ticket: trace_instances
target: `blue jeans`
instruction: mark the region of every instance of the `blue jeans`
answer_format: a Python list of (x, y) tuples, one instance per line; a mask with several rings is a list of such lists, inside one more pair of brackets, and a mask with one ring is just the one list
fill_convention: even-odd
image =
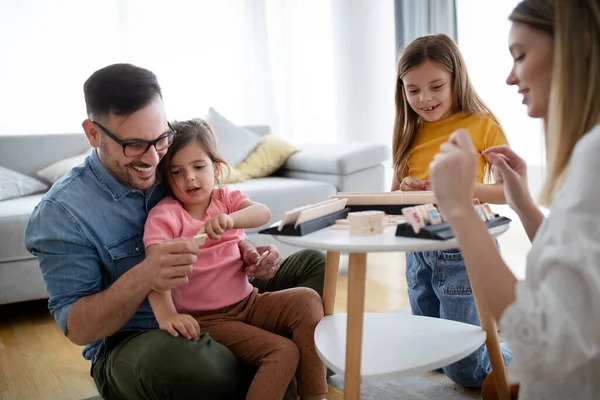
[[(480, 326), (480, 322), (471, 289), (466, 269), (462, 255), (458, 249), (441, 251), (406, 253), (406, 275), (410, 305), (414, 315), (419, 315), (440, 318), (462, 322)], [(491, 371), (491, 366), (486, 348), (483, 344), (479, 349), (465, 358), (443, 368), (443, 372), (455, 383), (468, 387), (481, 387), (483, 380)], [(506, 366), (512, 359), (512, 352), (501, 342), (501, 348)]]

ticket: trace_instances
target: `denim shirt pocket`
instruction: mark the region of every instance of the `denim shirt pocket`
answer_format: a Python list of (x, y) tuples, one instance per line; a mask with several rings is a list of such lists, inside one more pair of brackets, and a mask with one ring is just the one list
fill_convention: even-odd
[(457, 248), (453, 250), (441, 251), (437, 251), (437, 263), (433, 280), (437, 284), (441, 291), (447, 294), (466, 295), (471, 295), (472, 292), (466, 268), (462, 254)]
[(145, 255), (142, 234), (133, 234), (105, 247), (106, 248), (112, 260), (112, 268), (113, 280), (117, 279), (134, 266), (144, 260), (144, 255)]

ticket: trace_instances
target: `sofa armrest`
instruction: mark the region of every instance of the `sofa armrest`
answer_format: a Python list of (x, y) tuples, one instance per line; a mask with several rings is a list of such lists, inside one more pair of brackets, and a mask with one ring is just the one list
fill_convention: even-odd
[(283, 167), (285, 176), (285, 170), (305, 172), (321, 174), (342, 175), (348, 175), (384, 163), (389, 157), (389, 151), (388, 147), (382, 144), (359, 142), (350, 142), (348, 143), (326, 144), (311, 144), (305, 145), (296, 153), (289, 158)]

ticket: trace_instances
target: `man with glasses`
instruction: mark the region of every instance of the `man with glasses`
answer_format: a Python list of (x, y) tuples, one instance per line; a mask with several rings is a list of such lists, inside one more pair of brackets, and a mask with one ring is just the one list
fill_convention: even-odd
[[(167, 290), (185, 284), (196, 260), (196, 250), (190, 240), (179, 238), (157, 245), (157, 251), (145, 258), (142, 236), (147, 213), (165, 195), (162, 186), (156, 182), (156, 168), (176, 133), (167, 121), (160, 87), (154, 74), (148, 70), (127, 64), (115, 64), (96, 71), (83, 85), (88, 117), (82, 124), (85, 134), (94, 150), (86, 160), (53, 186), (36, 207), (26, 228), (25, 243), (28, 250), (38, 258), (49, 295), (49, 308), (61, 329), (73, 343), (84, 346), (83, 356), (92, 362), (91, 375), (104, 399), (151, 400), (222, 399), (243, 398), (253, 372), (241, 364), (228, 349), (215, 342), (205, 332), (197, 342), (174, 336), (159, 329), (146, 297), (151, 290)], [(272, 252), (259, 267), (254, 266), (258, 257), (266, 248), (244, 241), (240, 246), (245, 264), (251, 266), (251, 281), (262, 291), (271, 291), (300, 286), (310, 287), (322, 293), (325, 260), (323, 254), (302, 250), (281, 262), (277, 249), (267, 245)]]

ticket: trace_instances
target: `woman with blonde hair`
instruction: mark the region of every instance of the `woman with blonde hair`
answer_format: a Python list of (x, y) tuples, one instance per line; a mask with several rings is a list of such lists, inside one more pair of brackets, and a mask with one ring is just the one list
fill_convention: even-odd
[[(503, 337), (515, 353), (509, 372), (510, 381), (520, 382), (519, 399), (598, 399), (600, 394), (600, 219), (600, 91), (600, 2), (596, 0), (555, 0), (554, 27), (541, 36), (542, 30), (515, 19), (510, 33), (510, 50), (515, 62), (507, 83), (517, 85), (531, 116), (545, 118), (546, 152), (548, 175), (541, 197), (542, 204), (551, 207), (547, 218), (537, 209), (528, 190), (525, 162), (507, 147), (495, 147), (486, 151), (497, 177), (503, 182), (508, 203), (520, 217), (533, 243), (528, 259), (526, 280), (518, 281), (498, 254), (492, 240), (471, 204), (477, 156), (467, 131), (458, 130), (442, 145), (431, 166), (432, 186), (442, 211), (451, 224), (463, 254), (471, 283), (478, 288), (486, 305), (501, 327)], [(519, 6), (536, 6), (550, 1), (525, 0)], [(545, 39), (551, 45), (549, 52), (540, 47)], [(544, 73), (549, 71), (552, 77), (545, 82)], [(551, 63), (543, 58), (550, 55)]]

